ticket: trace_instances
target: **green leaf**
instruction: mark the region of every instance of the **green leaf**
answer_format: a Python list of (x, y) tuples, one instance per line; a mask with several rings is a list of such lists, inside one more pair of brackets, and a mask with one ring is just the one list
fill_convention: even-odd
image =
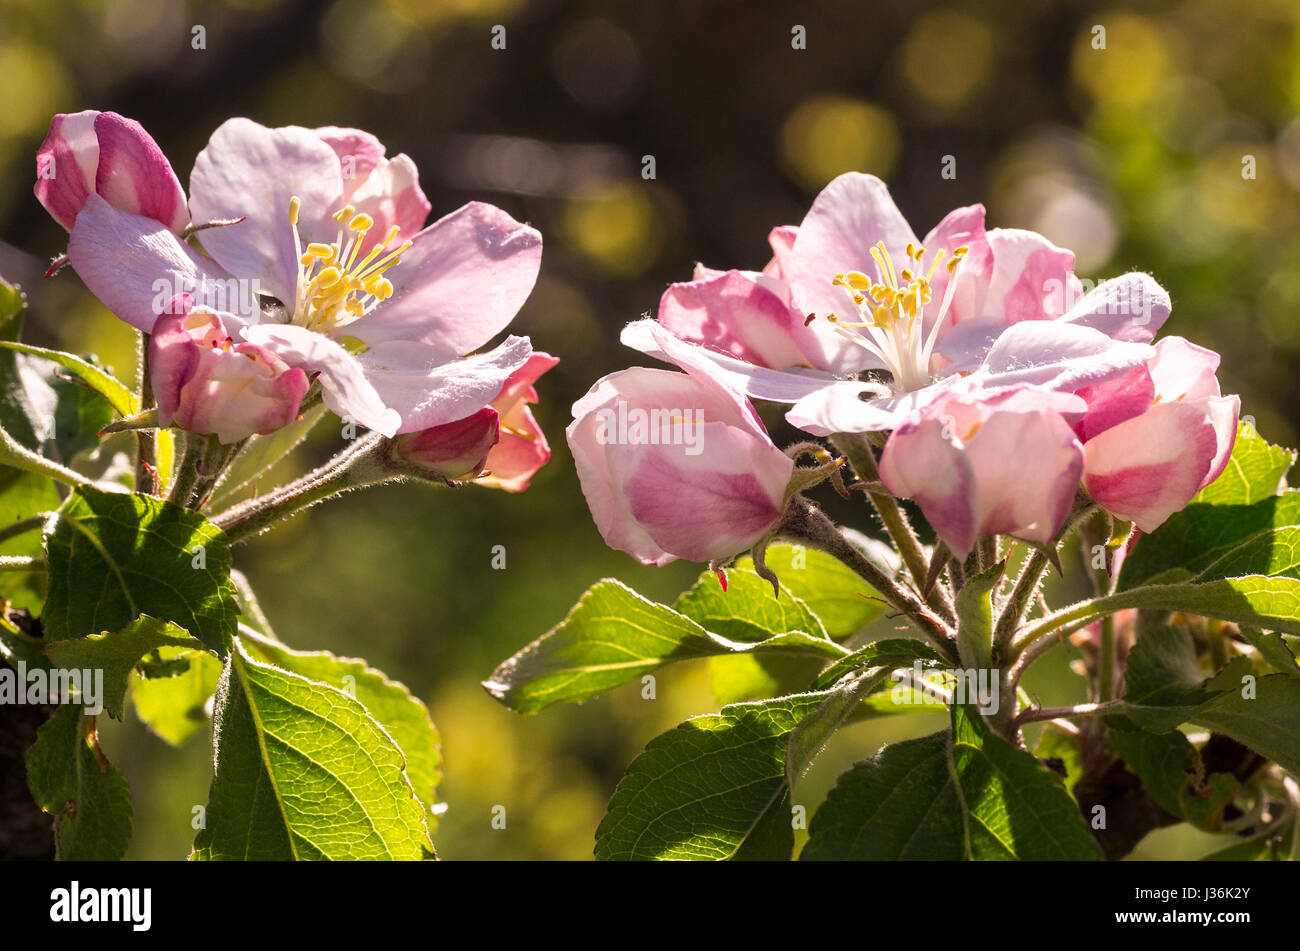
[(1059, 777), (1029, 753), (1019, 750), (991, 732), (981, 714), (964, 706), (954, 706), (952, 710), (952, 762), (966, 818), (966, 852), (973, 859), (1010, 858), (1037, 860), (1083, 860), (1100, 858), (1099, 850), (1077, 806)]
[(1142, 608), (1167, 611), (1179, 611), (1248, 625), (1300, 634), (1300, 581), (1294, 578), (1247, 575), (1204, 583), (1151, 585), (1132, 589), (1097, 600), (1081, 610), (1092, 618), (1126, 608)]
[(993, 734), (977, 711), (954, 705), (951, 730), (884, 747), (878, 754), (847, 771), (812, 820), (809, 840), (801, 859), (958, 859), (1093, 860), (1101, 855), (1077, 806), (1058, 776), (1032, 756)]
[[(50, 480), (34, 474), (8, 469), (0, 469), (0, 527), (9, 526), (34, 516), (57, 509), (62, 501), (56, 488)], [(10, 601), (14, 607), (28, 608), (34, 615), (39, 615), (47, 589), (46, 573), (42, 571), (27, 572), (0, 572), (0, 596)], [(35, 529), (0, 543), (0, 555), (37, 557), (42, 554), (41, 530)]]
[(169, 744), (180, 745), (208, 722), (207, 702), (213, 695), (222, 671), (222, 663), (208, 651), (165, 646), (157, 651), (164, 664), (164, 670), (156, 670), (155, 665), (146, 665), (143, 671), (138, 672), (133, 682), (131, 698), (137, 716), (153, 732)]
[(725, 592), (714, 572), (704, 572), (695, 585), (678, 599), (675, 608), (680, 614), (694, 621), (706, 630), (730, 640), (744, 642), (758, 642), (780, 634), (797, 631), (826, 641), (826, 632), (821, 622), (803, 602), (784, 589), (775, 597), (772, 585), (752, 571), (732, 570), (727, 572), (728, 584)]
[(59, 859), (74, 861), (113, 861), (123, 858), (131, 834), (132, 811), (128, 786), (119, 771), (105, 760), (101, 763), (88, 741), (88, 734), (93, 728), (93, 718), (85, 716), (80, 705), (62, 705), (41, 729), (27, 759), (28, 784), (34, 798), (43, 810), (56, 817), (56, 833)]
[(1277, 493), (1282, 480), (1296, 458), (1296, 452), (1268, 443), (1249, 424), (1239, 424), (1237, 435), (1230, 458), (1223, 473), (1193, 499), (1192, 503), (1207, 503), (1215, 505), (1251, 505)]
[(1239, 629), (1245, 639), (1258, 650), (1263, 658), (1278, 671), (1294, 677), (1300, 677), (1300, 666), (1284, 635), (1274, 632), (1267, 632), (1244, 626)]
[(786, 775), (791, 792), (796, 788), (797, 784), (831, 736), (847, 722), (863, 698), (872, 693), (883, 683), (890, 672), (887, 667), (873, 667), (852, 678), (847, 678), (830, 689), (825, 699), (810, 713), (802, 719), (791, 733), (787, 742)]
[(223, 534), (201, 515), (144, 494), (111, 493), (82, 485), (72, 492), (46, 540), (49, 594), (42, 619), (48, 640), (58, 640), (121, 629), (143, 613), (178, 625), (221, 655), (227, 651), (239, 617), (234, 588), (229, 579), (230, 554)]
[(131, 390), (95, 361), (64, 352), (18, 343), (15, 335), (0, 341), (0, 348), (51, 361), (68, 371), (105, 399), (119, 416), (132, 416), (140, 411), (139, 400)]
[(99, 432), (114, 419), (114, 409), (102, 395), (81, 383), (58, 376), (52, 376), (49, 381), (57, 400), (55, 411), (54, 447), (59, 459), (68, 461), (79, 453), (92, 450), (98, 446), (100, 441)]
[(800, 855), (800, 860), (959, 860), (964, 858), (962, 804), (950, 772), (949, 730), (889, 745), (844, 773), (810, 821), (809, 840)]
[(1161, 733), (1112, 729), (1110, 733), (1112, 744), (1130, 771), (1136, 774), (1153, 800), (1167, 812), (1202, 829), (1215, 830), (1221, 825), (1223, 808), (1233, 799), (1238, 787), (1237, 780), (1231, 774), (1219, 773), (1204, 776), (1199, 752), (1183, 734), (1177, 731)]
[(788, 735), (828, 696), (823, 692), (724, 707), (719, 714), (695, 717), (653, 739), (628, 768), (597, 831), (595, 855), (601, 860), (685, 859), (704, 860), (741, 859), (789, 859), (794, 840), (786, 759)]
[(1172, 815), (1180, 816), (1179, 792), (1190, 780), (1197, 752), (1185, 735), (1175, 730), (1161, 733), (1111, 728), (1109, 735), (1113, 746), (1129, 770), (1141, 779), (1144, 787), (1154, 801)]
[(187, 648), (203, 647), (200, 643), (174, 624), (143, 615), (119, 630), (58, 641), (48, 644), (44, 650), (55, 666), (66, 669), (102, 669), (104, 677), (104, 708), (113, 718), (122, 719), (125, 696), (132, 673), (147, 654), (165, 645)]
[(922, 641), (903, 638), (890, 638), (872, 643), (842, 658), (823, 671), (814, 684), (815, 689), (824, 689), (854, 670), (868, 666), (883, 666), (891, 669), (910, 668), (918, 662), (923, 669), (931, 669), (948, 662), (937, 650)]
[(197, 836), (192, 857), (197, 860), (418, 859), (432, 851), (422, 807), (404, 771), (405, 758), (389, 736), (356, 700), (341, 690), (247, 658), (237, 647), (231, 654), (218, 688), (214, 729), (214, 773), (205, 825)]
[[(887, 610), (887, 606), (857, 574), (837, 559), (820, 551), (793, 545), (779, 543), (768, 546), (765, 555), (766, 565), (777, 574), (783, 589), (802, 602), (821, 622), (831, 639), (841, 640), (852, 635), (879, 617)], [(746, 556), (737, 561), (736, 569), (753, 570), (753, 558)]]
[(798, 632), (781, 633), (757, 642), (735, 641), (712, 633), (668, 607), (647, 600), (616, 580), (606, 579), (591, 587), (561, 624), (500, 665), (483, 685), (495, 699), (520, 712), (535, 712), (555, 703), (585, 700), (674, 661), (745, 651), (779, 651), (839, 657), (845, 650), (824, 637)]
[(426, 706), (402, 684), (389, 679), (382, 672), (370, 667), (362, 660), (338, 657), (327, 652), (304, 652), (292, 650), (262, 637), (243, 635), (240, 641), (271, 663), (311, 680), (340, 688), (356, 698), (370, 715), (384, 728), (405, 756), (407, 775), (419, 799), (429, 810), (428, 821), (433, 822), (432, 806), (436, 801), (436, 790), (441, 778), (440, 737)]
[[(1294, 776), (1300, 776), (1300, 679), (1283, 674), (1274, 674), (1260, 678), (1251, 685), (1223, 692), (1195, 711), (1190, 718), (1193, 723), (1227, 735), (1263, 756), (1277, 763)], [(1253, 686), (1253, 694), (1246, 687)]]
[(1286, 826), (1274, 826), (1246, 837), (1238, 839), (1234, 844), (1204, 856), (1199, 860), (1204, 861), (1266, 861), (1295, 859), (1292, 855), (1292, 844), (1295, 831), (1293, 824), (1287, 822)]
[(1199, 667), (1195, 645), (1190, 632), (1183, 628), (1167, 626), (1149, 630), (1139, 637), (1129, 655), (1125, 672), (1126, 687), (1123, 714), (1143, 729), (1159, 733), (1174, 730), (1218, 692), (1206, 685), (1207, 675)]
[(17, 341), (22, 331), (26, 302), (21, 289), (0, 279), (0, 427), (21, 446), (37, 452), (49, 435), (53, 395), (39, 373), (32, 368), (11, 349), (13, 341)]

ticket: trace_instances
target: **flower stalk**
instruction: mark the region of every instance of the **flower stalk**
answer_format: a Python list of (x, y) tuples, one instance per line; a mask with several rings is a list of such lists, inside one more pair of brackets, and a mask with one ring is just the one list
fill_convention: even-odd
[(949, 659), (958, 660), (955, 645), (950, 627), (912, 592), (900, 584), (853, 545), (821, 509), (797, 494), (791, 499), (777, 533), (782, 536), (803, 542), (836, 558), (856, 572), (894, 608), (908, 617), (925, 636)]
[(312, 472), (264, 496), (252, 499), (234, 506), (213, 519), (232, 545), (240, 543), (267, 530), (279, 522), (326, 499), (350, 490), (402, 479), (403, 475), (392, 467), (387, 450), (387, 442), (378, 434), (371, 434), (357, 440), (352, 446)]
[(928, 583), (929, 561), (904, 511), (895, 498), (881, 486), (875, 452), (867, 436), (863, 434), (838, 433), (830, 437), (832, 443), (840, 454), (846, 456), (859, 482), (865, 484), (867, 496), (899, 553), (918, 590), (928, 592), (927, 603), (948, 623), (955, 622), (955, 613), (949, 596), (942, 587)]

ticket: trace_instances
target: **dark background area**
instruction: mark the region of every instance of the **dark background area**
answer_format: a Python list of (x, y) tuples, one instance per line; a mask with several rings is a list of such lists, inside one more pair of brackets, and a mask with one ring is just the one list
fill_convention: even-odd
[[(610, 574), (667, 601), (696, 577), (695, 565), (648, 570), (605, 548), (589, 517), (562, 440), (570, 405), (600, 375), (644, 360), (616, 342), (622, 324), (654, 309), (666, 283), (687, 278), (696, 260), (717, 267), (761, 268), (771, 226), (797, 223), (821, 186), (852, 168), (881, 175), (920, 235), (954, 206), (984, 201), (991, 225), (1034, 229), (1077, 252), (1079, 276), (1096, 280), (1136, 269), (1151, 271), (1172, 293), (1175, 314), (1165, 328), (1224, 353), (1220, 379), (1270, 440), (1294, 445), (1300, 342), (1300, 7), (1291, 0), (1083, 2), (654, 2), (530, 0), (337, 0), (331, 3), (0, 0), (0, 273), (29, 291), (31, 340), (96, 353), (129, 377), (134, 336), (85, 292), (71, 270), (48, 282), (39, 275), (66, 238), (31, 196), (34, 155), (53, 113), (108, 108), (141, 121), (167, 153), (183, 182), (212, 129), (234, 114), (272, 125), (363, 127), (416, 161), (436, 218), (473, 198), (495, 203), (544, 232), (543, 276), (512, 329), (563, 360), (541, 383), (538, 413), (556, 455), (526, 494), (397, 486), (348, 497), (298, 519), (237, 552), (281, 637), (293, 645), (364, 657), (426, 699), (444, 736), (447, 811), (435, 840), (445, 858), (583, 858), (620, 772), (649, 738), (689, 715), (715, 710), (704, 665), (667, 671), (652, 703), (631, 686), (586, 705), (521, 718), (497, 706), (477, 685), (499, 661), (559, 621), (588, 584)], [(206, 800), (208, 745), (202, 734), (171, 750), (128, 715), (104, 740), (136, 794), (135, 857), (181, 857), (188, 851), (190, 808)], [(801, 789), (811, 806), (842, 767), (887, 740), (934, 730), (934, 717), (908, 715), (845, 730)], [(1148, 858), (1198, 854), (1197, 835), (1163, 832), (1138, 850)], [(340, 446), (327, 424), (281, 471), (312, 466)], [(1043, 678), (1044, 699), (1069, 700), (1081, 687), (1061, 658)], [(492, 805), (507, 805), (507, 830), (489, 827)], [(489, 567), (495, 544), (507, 547), (507, 570)], [(506, 49), (491, 48), (493, 26), (505, 26)], [(956, 158), (955, 180), (939, 175), (945, 155)], [(769, 413), (778, 443), (795, 434)], [(792, 49), (794, 26), (806, 28), (806, 49)], [(655, 179), (641, 177), (645, 156), (654, 156)]]

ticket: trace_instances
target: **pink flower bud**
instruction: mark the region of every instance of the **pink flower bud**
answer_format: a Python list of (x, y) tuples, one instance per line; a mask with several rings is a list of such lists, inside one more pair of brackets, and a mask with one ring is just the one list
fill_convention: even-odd
[(47, 135), (37, 153), (37, 177), (33, 193), (58, 223), (70, 232), (89, 195), (98, 194), (116, 209), (154, 219), (179, 235), (190, 222), (184, 191), (163, 152), (139, 123), (114, 113), (89, 110), (77, 113), (54, 115)]
[(1049, 545), (1070, 511), (1083, 466), (1083, 450), (1063, 415), (1078, 416), (1086, 405), (1080, 397), (1023, 386), (989, 396), (960, 385), (924, 408), (891, 434), (880, 461), (881, 482), (895, 495), (915, 498), (931, 525), (957, 557), (966, 556), (980, 535), (1009, 534)]
[(450, 481), (470, 481), (481, 475), (487, 464), (488, 454), (499, 440), (499, 412), (489, 405), (463, 419), (417, 432), (398, 436), (393, 443), (393, 453), (405, 463), (432, 476)]
[(749, 548), (780, 520), (794, 463), (771, 441), (748, 400), (688, 364), (686, 374), (636, 367), (604, 377), (573, 408), (575, 418), (566, 432), (582, 487), (598, 529), (607, 543), (647, 564), (662, 565), (679, 557), (698, 562), (721, 561)]
[(544, 435), (528, 407), (539, 400), (533, 383), (558, 362), (558, 358), (535, 351), (526, 363), (510, 374), (500, 392), (487, 407), (457, 421), (398, 436), (393, 443), (393, 453), (401, 461), (433, 476), (453, 481), (472, 481), (513, 492), (525, 491), (531, 478), (550, 459), (550, 450)]
[[(1117, 381), (1096, 393), (1086, 393), (1090, 406), (1085, 421), (1102, 419), (1112, 425), (1094, 425), (1085, 445), (1084, 485), (1093, 498), (1114, 515), (1134, 522), (1142, 531), (1151, 532), (1175, 512), (1181, 510), (1195, 494), (1219, 476), (1225, 468), (1235, 440), (1240, 406), (1238, 396), (1222, 397), (1216, 374), (1220, 355), (1172, 335), (1155, 343), (1156, 356), (1136, 372), (1136, 382)], [(1119, 391), (1144, 393), (1146, 398), (1120, 415), (1107, 415), (1107, 409), (1120, 404)]]
[(190, 432), (215, 435), (221, 443), (233, 443), (252, 435), (272, 433), (295, 419), (309, 383), (304, 370), (290, 367), (268, 348), (250, 343), (234, 343), (226, 324), (237, 325), (238, 318), (201, 308), (182, 314), (160, 317), (149, 343), (150, 373), (161, 426), (177, 425)]

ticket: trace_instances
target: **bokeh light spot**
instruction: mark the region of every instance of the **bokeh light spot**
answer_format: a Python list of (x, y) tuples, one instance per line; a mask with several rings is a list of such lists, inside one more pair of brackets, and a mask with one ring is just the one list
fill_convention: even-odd
[(914, 93), (938, 115), (948, 115), (971, 103), (988, 84), (994, 52), (993, 34), (986, 24), (971, 16), (953, 11), (936, 11), (922, 17), (904, 39), (901, 52), (903, 75)]
[(782, 161), (790, 177), (808, 190), (818, 190), (837, 175), (850, 171), (870, 172), (886, 179), (895, 167), (900, 152), (900, 138), (897, 126), (891, 114), (879, 106), (862, 100), (837, 96), (819, 96), (800, 103), (782, 125), (780, 148)]

